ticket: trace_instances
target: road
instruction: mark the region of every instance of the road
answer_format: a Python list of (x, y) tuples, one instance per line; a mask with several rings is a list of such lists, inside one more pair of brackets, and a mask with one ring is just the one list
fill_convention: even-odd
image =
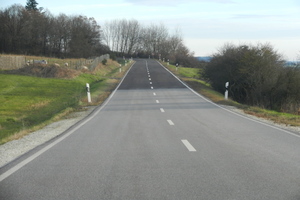
[(32, 151), (0, 169), (0, 200), (38, 200), (42, 199), (51, 200), (87, 200), (101, 199), (106, 200), (184, 200), (259, 200), (263, 199), (278, 200), (300, 200), (300, 137), (292, 133), (257, 122), (226, 110), (204, 99), (187, 88), (154, 60), (141, 60), (135, 63), (119, 87), (105, 104), (97, 109), (92, 115), (59, 137)]

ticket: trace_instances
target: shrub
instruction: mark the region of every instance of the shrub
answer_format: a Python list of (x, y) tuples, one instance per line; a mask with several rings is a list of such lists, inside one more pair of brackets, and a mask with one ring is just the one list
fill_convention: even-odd
[(102, 64), (105, 65), (106, 65), (107, 61), (105, 58), (103, 61), (102, 59)]

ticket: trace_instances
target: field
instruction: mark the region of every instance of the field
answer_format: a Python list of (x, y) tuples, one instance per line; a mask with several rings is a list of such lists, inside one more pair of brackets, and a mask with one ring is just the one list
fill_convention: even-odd
[(27, 75), (23, 75), (8, 73), (5, 71), (0, 71), (0, 144), (23, 136), (62, 117), (75, 110), (82, 109), (88, 105), (86, 94), (86, 83), (90, 84), (92, 99), (92, 105), (97, 105), (106, 99), (110, 92), (116, 85), (125, 72), (119, 73), (119, 64), (110, 60), (105, 66), (101, 64), (92, 72), (84, 72), (65, 69), (71, 78), (44, 78)]

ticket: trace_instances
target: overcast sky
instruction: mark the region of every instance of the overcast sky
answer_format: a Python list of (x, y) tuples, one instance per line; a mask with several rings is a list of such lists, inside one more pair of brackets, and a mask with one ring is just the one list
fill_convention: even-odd
[[(136, 19), (144, 25), (163, 23), (171, 32), (178, 28), (181, 30), (186, 46), (198, 56), (208, 56), (215, 52), (226, 43), (245, 44), (270, 43), (278, 52), (283, 54), (285, 59), (293, 61), (300, 59), (300, 0), (35, 0), (39, 3), (37, 7), (44, 7), (54, 14), (64, 13), (68, 15), (79, 14), (89, 17), (94, 17), (100, 25), (104, 25), (105, 21), (116, 19)], [(25, 5), (27, 0), (0, 0), (0, 8), (6, 8), (15, 3)]]

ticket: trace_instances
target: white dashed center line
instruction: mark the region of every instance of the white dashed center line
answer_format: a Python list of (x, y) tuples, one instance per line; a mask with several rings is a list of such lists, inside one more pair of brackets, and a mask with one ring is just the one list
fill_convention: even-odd
[(153, 87), (150, 88), (153, 89)]
[(159, 103), (159, 100), (156, 100), (156, 103)]
[(185, 140), (181, 140), (182, 142), (190, 152), (196, 152), (196, 149), (188, 142), (190, 141)]
[(154, 96), (156, 96), (156, 93), (153, 93)]
[(173, 125), (175, 124), (171, 121), (173, 120), (168, 120), (166, 121), (170, 124), (168, 125)]
[(165, 112), (163, 108), (160, 108), (160, 110), (163, 114)]

